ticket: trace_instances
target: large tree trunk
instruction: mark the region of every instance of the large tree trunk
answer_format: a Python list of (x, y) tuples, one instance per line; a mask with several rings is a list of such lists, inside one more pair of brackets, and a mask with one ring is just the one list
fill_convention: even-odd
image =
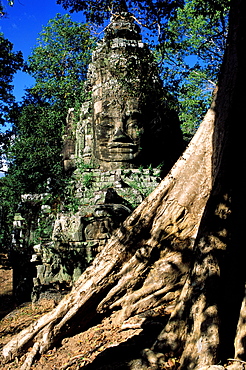
[[(172, 351), (181, 355), (181, 369), (193, 369), (207, 365), (213, 365), (226, 358), (236, 356), (243, 360), (245, 356), (245, 300), (244, 295), (245, 273), (244, 263), (245, 259), (244, 237), (245, 215), (245, 186), (246, 178), (244, 174), (245, 158), (244, 139), (241, 124), (244, 120), (246, 69), (246, 54), (244, 50), (246, 43), (246, 0), (232, 0), (228, 46), (224, 61), (216, 99), (188, 148), (169, 174), (158, 187), (133, 213), (112, 237), (107, 245), (76, 283), (71, 293), (61, 301), (57, 307), (15, 337), (3, 349), (3, 357), (7, 360), (11, 360), (29, 346), (33, 346), (22, 368), (27, 370), (36, 353), (42, 353), (63, 336), (72, 332), (75, 323), (82, 330), (99, 314), (109, 315), (113, 310), (117, 310), (116, 319), (122, 322), (126, 319), (170, 300), (176, 299), (176, 306), (167, 325), (156, 341), (152, 351)], [(240, 304), (243, 302), (240, 315)]]
[[(245, 98), (246, 66), (246, 4), (245, 0), (235, 0), (231, 2), (230, 26), (228, 40), (228, 45), (223, 64), (216, 103), (216, 112), (215, 129), (213, 139), (213, 185), (211, 195), (204, 212), (198, 233), (194, 249), (194, 256), (189, 275), (183, 289), (178, 302), (168, 324), (157, 340), (155, 350), (164, 350), (181, 351), (181, 369), (192, 369), (204, 366), (216, 364), (229, 358), (245, 359), (245, 300), (244, 296), (246, 251), (244, 246), (245, 240), (244, 230), (245, 224), (245, 200), (246, 178), (245, 174), (246, 158), (244, 138), (240, 137), (240, 133), (243, 128), (240, 123), (245, 121), (245, 111), (244, 104)], [(242, 304), (240, 319), (239, 313)]]
[(117, 320), (122, 322), (129, 317), (172, 300), (178, 296), (183, 285), (190, 263), (192, 249), (202, 214), (211, 190), (211, 180), (212, 136), (214, 124), (214, 110), (212, 106), (207, 113), (198, 131), (187, 149), (168, 175), (148, 198), (143, 202), (114, 234), (104, 249), (95, 259), (93, 263), (82, 275), (69, 295), (65, 297), (55, 309), (21, 332), (3, 348), (3, 356), (7, 361), (16, 357), (34, 341), (34, 345), (21, 369), (28, 369), (36, 353), (42, 353), (63, 336), (72, 331), (74, 323), (83, 330), (97, 314), (105, 314), (117, 309)]

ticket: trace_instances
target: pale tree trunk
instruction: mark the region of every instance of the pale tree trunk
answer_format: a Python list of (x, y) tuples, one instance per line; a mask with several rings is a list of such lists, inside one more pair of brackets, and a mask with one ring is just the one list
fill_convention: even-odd
[[(246, 0), (235, 0), (231, 2), (230, 26), (228, 40), (228, 46), (222, 67), (216, 104), (216, 115), (213, 142), (213, 186), (210, 198), (203, 215), (194, 249), (194, 256), (189, 275), (168, 324), (159, 337), (154, 347), (156, 351), (179, 351), (181, 355), (181, 369), (192, 369), (215, 364), (225, 361), (229, 358), (235, 358), (245, 360), (245, 300), (244, 295), (246, 250), (245, 245), (245, 199), (246, 179), (245, 172), (246, 164), (245, 139), (240, 136), (245, 120), (246, 44)], [(240, 318), (239, 313), (242, 302)], [(236, 327), (237, 335), (235, 339)]]
[(189, 266), (191, 253), (202, 214), (211, 190), (211, 178), (212, 138), (214, 123), (214, 106), (208, 111), (201, 125), (189, 146), (165, 179), (160, 184), (152, 194), (151, 193), (115, 233), (101, 253), (97, 255), (91, 266), (86, 270), (75, 284), (70, 294), (64, 298), (53, 311), (43, 316), (36, 322), (13, 338), (3, 349), (3, 359), (10, 360), (21, 354), (32, 342), (33, 347), (21, 369), (28, 369), (37, 353), (42, 353), (58, 340), (73, 330), (74, 323), (78, 328), (78, 321), (82, 331), (97, 314), (108, 314), (116, 309), (118, 313), (116, 320), (121, 322), (134, 315), (172, 300), (178, 296), (183, 285)]

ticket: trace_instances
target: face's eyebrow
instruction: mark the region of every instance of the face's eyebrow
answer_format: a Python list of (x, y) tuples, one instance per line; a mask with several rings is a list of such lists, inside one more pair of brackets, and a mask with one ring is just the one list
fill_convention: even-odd
[(132, 111), (125, 114), (126, 119), (127, 118), (131, 118), (134, 117), (141, 116), (141, 113), (138, 111)]
[(134, 113), (140, 114), (140, 110), (137, 109), (133, 107), (132, 109), (128, 108), (129, 109), (126, 109), (124, 113), (127, 115), (136, 114)]
[(100, 118), (103, 119), (107, 118), (111, 118), (111, 116), (107, 113), (102, 112), (100, 115)]

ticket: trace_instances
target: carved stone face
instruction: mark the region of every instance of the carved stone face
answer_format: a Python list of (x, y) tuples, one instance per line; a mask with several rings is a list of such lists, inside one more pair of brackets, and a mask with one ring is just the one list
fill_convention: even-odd
[[(141, 149), (141, 138), (144, 131), (143, 120), (139, 111), (136, 106), (136, 102), (128, 102), (127, 107), (123, 108), (115, 105), (113, 109), (108, 108), (97, 112), (94, 117), (94, 155), (99, 161), (110, 162), (132, 162), (140, 155)], [(109, 164), (108, 168), (110, 168)]]

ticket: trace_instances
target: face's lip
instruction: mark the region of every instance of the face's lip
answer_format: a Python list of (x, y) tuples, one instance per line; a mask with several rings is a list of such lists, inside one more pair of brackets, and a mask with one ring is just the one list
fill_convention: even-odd
[(137, 148), (137, 145), (132, 143), (127, 143), (111, 142), (113, 143), (109, 143), (107, 147), (109, 148), (107, 149), (112, 149), (116, 148), (125, 149), (125, 148), (133, 150), (133, 149)]

